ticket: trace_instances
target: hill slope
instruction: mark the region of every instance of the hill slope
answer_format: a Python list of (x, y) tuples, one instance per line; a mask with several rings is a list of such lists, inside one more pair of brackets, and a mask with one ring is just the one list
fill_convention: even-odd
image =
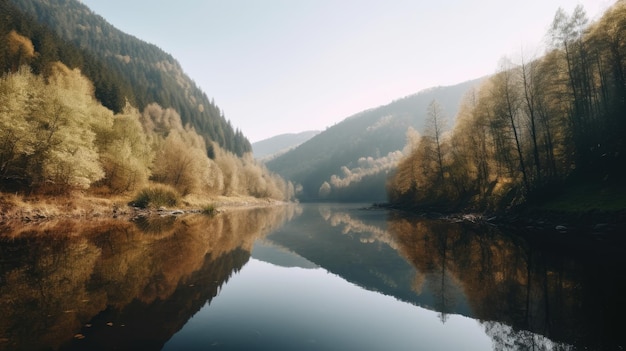
[[(444, 109), (449, 119), (453, 118), (464, 95), (470, 88), (478, 84), (482, 79), (477, 79), (452, 86), (432, 88), (379, 107), (360, 112), (331, 127), (289, 152), (266, 163), (269, 169), (294, 182), (302, 185), (300, 199), (306, 201), (319, 200), (320, 187), (334, 175), (336, 179), (347, 179), (350, 175), (345, 172), (358, 168), (362, 170), (366, 167), (378, 167), (382, 169), (382, 163), (393, 163), (397, 158), (397, 154), (389, 154), (403, 149), (406, 143), (406, 134), (409, 127), (422, 131), (429, 103), (436, 99)], [(385, 184), (388, 167), (379, 173), (374, 170), (358, 177), (359, 189), (346, 187), (340, 192), (334, 192), (328, 199), (343, 201), (382, 201), (386, 199)]]
[[(130, 86), (131, 90), (126, 88), (124, 97), (141, 110), (153, 101), (165, 108), (173, 108), (180, 114), (184, 124), (190, 124), (207, 140), (215, 141), (222, 147), (239, 155), (251, 150), (251, 145), (239, 130), (235, 130), (220, 110), (195, 84), (183, 71), (180, 65), (174, 58), (157, 47), (118, 30), (77, 0), (50, 1), (28, 0), (8, 0), (12, 5), (54, 30), (59, 37), (78, 46), (104, 62), (122, 80), (110, 82), (113, 86), (108, 89), (113, 92), (120, 87)], [(107, 99), (105, 94), (100, 94), (99, 98), (104, 105), (119, 113), (125, 103), (125, 99)], [(93, 73), (87, 76), (93, 81), (97, 81), (97, 74), (84, 65), (78, 64), (82, 71)], [(36, 51), (41, 52), (37, 46)]]
[(257, 159), (262, 160), (274, 157), (284, 153), (307, 141), (321, 132), (317, 131), (303, 131), (305, 132), (284, 134), (279, 135), (253, 143), (252, 148), (254, 156)]

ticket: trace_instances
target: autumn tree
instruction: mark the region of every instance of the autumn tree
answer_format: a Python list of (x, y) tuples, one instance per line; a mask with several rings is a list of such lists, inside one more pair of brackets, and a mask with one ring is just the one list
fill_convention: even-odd
[[(493, 86), (492, 97), (495, 118), (503, 122), (500, 126), (502, 127), (509, 126), (499, 131), (505, 135), (510, 135), (512, 140), (517, 159), (518, 169), (521, 174), (526, 191), (530, 190), (530, 185), (528, 177), (522, 142), (522, 134), (519, 128), (519, 115), (522, 102), (522, 98), (519, 85), (515, 78), (512, 65), (508, 59), (504, 59), (501, 63), (500, 72), (493, 77)], [(507, 153), (508, 145), (502, 145), (502, 152)]]
[(443, 136), (447, 125), (447, 121), (442, 108), (436, 100), (432, 100), (428, 107), (425, 130), (423, 138), (428, 138), (422, 142), (432, 143), (432, 151), (433, 155), (432, 157), (435, 161), (437, 165), (437, 173), (440, 182), (443, 182), (445, 173), (444, 166)]
[(95, 104), (92, 87), (88, 80), (82, 76), (78, 70), (71, 70), (59, 63), (46, 83), (42, 77), (33, 75), (27, 68), (22, 68), (16, 72), (4, 76), (0, 82), (0, 97), (3, 101), (0, 117), (4, 139), (0, 153), (0, 171), (3, 179), (15, 181), (33, 188), (54, 187), (63, 192), (67, 187), (87, 188), (95, 181), (101, 179), (104, 175), (95, 146), (95, 134), (91, 128), (89, 111)]
[(19, 34), (13, 29), (6, 37), (7, 49), (9, 57), (11, 61), (11, 71), (14, 72), (18, 70), (21, 66), (29, 64), (37, 55), (33, 44), (29, 38)]
[[(528, 200), (539, 201), (561, 187), (569, 176), (574, 182), (589, 181), (606, 183), (611, 180), (620, 183), (625, 172), (626, 96), (625, 60), (626, 54), (626, 2), (620, 0), (596, 22), (589, 26), (584, 10), (579, 5), (570, 16), (559, 8), (549, 32), (551, 49), (542, 57), (528, 61), (523, 57), (519, 65), (503, 59), (496, 75), (488, 78), (480, 88), (465, 100), (456, 119), (457, 123), (450, 138), (443, 141), (444, 158), (429, 156), (438, 154), (437, 143), (432, 131), (408, 157), (400, 163), (390, 183), (389, 193), (391, 201), (400, 202), (409, 200), (417, 204), (426, 204), (435, 197), (447, 203), (449, 208), (458, 203), (467, 207), (488, 208), (503, 208)], [(441, 185), (441, 168), (448, 187)]]
[(136, 109), (127, 104), (122, 113), (114, 115), (108, 110), (110, 122), (106, 125), (96, 127), (98, 137), (97, 142), (99, 147), (101, 160), (105, 173), (105, 178), (99, 183), (105, 185), (112, 193), (121, 193), (138, 189), (147, 184), (154, 155), (152, 144), (147, 134), (143, 130), (139, 119), (140, 115)]
[(525, 113), (530, 137), (532, 144), (532, 152), (534, 164), (534, 175), (537, 183), (542, 183), (542, 170), (539, 153), (538, 136), (539, 131), (538, 110), (538, 98), (539, 92), (537, 72), (536, 67), (538, 64), (535, 62), (526, 62), (522, 53), (522, 61), (519, 70), (521, 77), (521, 81), (523, 89), (523, 110)]
[(179, 114), (171, 108), (164, 109), (159, 105), (155, 103), (148, 105), (141, 114), (137, 114), (138, 120), (152, 147), (152, 151), (156, 154), (151, 169), (151, 180), (170, 185), (183, 195), (194, 193), (203, 193), (206, 181), (209, 176), (209, 163), (205, 153), (205, 141), (190, 127), (184, 127)]
[(579, 4), (570, 16), (563, 9), (559, 8), (552, 23), (549, 33), (553, 47), (560, 55), (567, 78), (567, 99), (570, 104), (568, 113), (571, 131), (576, 152), (577, 163), (583, 167), (588, 164), (594, 152), (597, 132), (597, 126), (593, 121), (594, 112), (592, 106), (592, 88), (590, 78), (589, 52), (587, 44), (583, 38), (588, 21), (584, 9)]

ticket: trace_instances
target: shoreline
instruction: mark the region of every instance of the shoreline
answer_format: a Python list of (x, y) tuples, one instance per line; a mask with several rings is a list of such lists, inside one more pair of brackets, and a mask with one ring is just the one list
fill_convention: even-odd
[(404, 216), (448, 221), (453, 222), (493, 226), (519, 236), (534, 240), (539, 240), (557, 243), (562, 242), (577, 243), (581, 245), (592, 242), (597, 243), (614, 244), (626, 249), (626, 209), (610, 210), (589, 209), (584, 211), (560, 211), (535, 207), (527, 207), (495, 212), (466, 212), (444, 211), (440, 209), (426, 207), (420, 208), (415, 207), (405, 208), (388, 204), (376, 204), (371, 208), (379, 208), (397, 212)]
[(31, 224), (63, 219), (72, 220), (110, 219), (131, 220), (141, 217), (158, 216), (177, 216), (189, 214), (203, 214), (203, 207), (210, 204), (215, 210), (211, 215), (216, 215), (227, 211), (284, 205), (290, 202), (266, 198), (257, 198), (245, 196), (222, 196), (203, 199), (193, 199), (185, 200), (178, 206), (154, 208), (144, 208), (134, 207), (128, 204), (128, 198), (108, 198), (83, 196), (51, 197), (24, 198), (16, 195), (0, 193), (0, 226), (8, 225)]

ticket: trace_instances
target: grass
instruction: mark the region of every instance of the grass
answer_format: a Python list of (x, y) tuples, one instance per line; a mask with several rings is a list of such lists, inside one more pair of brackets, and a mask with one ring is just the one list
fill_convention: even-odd
[(156, 184), (141, 190), (133, 199), (130, 204), (137, 207), (142, 208), (172, 207), (177, 205), (181, 198), (177, 191), (172, 187), (160, 184)]
[(103, 198), (90, 196), (78, 192), (67, 196), (45, 196), (41, 195), (33, 196), (23, 196), (14, 194), (0, 193), (0, 218), (13, 219), (25, 219), (38, 220), (59, 217), (71, 217), (75, 218), (109, 216), (115, 213), (122, 215), (125, 211), (124, 199), (119, 197)]

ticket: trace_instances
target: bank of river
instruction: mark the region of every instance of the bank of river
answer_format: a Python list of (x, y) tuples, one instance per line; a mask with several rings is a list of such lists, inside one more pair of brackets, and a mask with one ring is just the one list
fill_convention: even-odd
[(241, 208), (249, 208), (282, 205), (286, 202), (267, 198), (258, 198), (243, 196), (222, 196), (206, 198), (193, 198), (183, 199), (179, 205), (170, 207), (148, 208), (140, 208), (129, 205), (130, 199), (123, 197), (106, 198), (85, 196), (84, 195), (57, 197), (42, 197), (24, 198), (16, 195), (0, 193), (0, 224), (32, 223), (60, 219), (83, 219), (106, 218), (132, 219), (140, 216), (165, 215), (176, 215), (200, 213), (208, 206), (214, 209), (216, 213)]

